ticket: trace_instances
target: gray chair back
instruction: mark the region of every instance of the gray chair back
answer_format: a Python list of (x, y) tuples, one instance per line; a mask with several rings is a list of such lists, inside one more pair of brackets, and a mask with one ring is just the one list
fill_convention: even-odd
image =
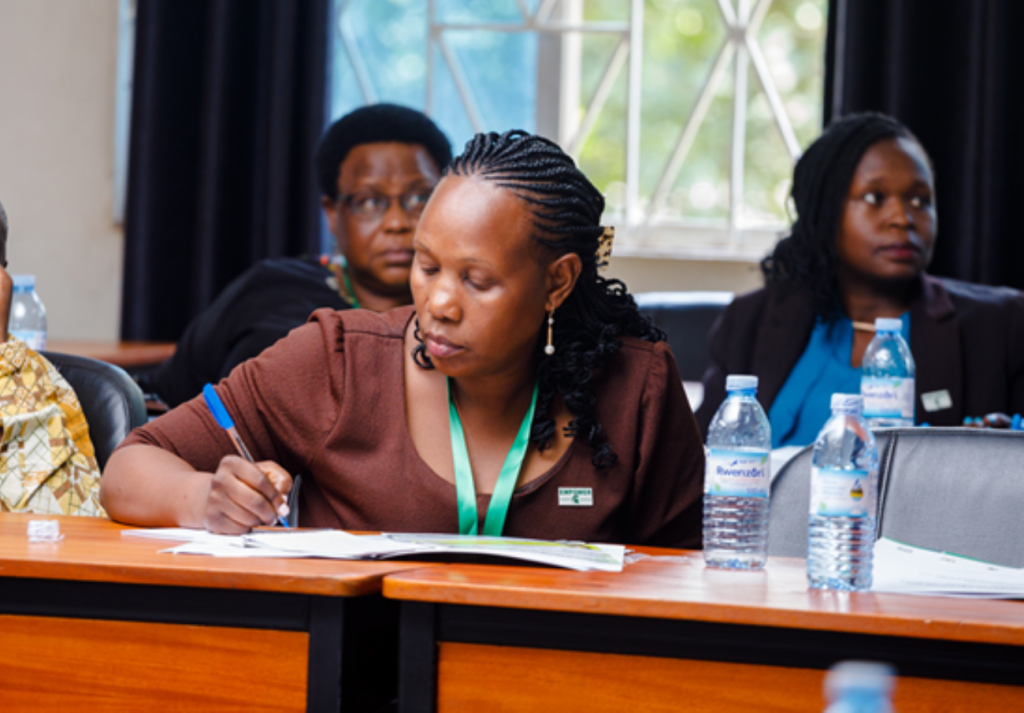
[(89, 426), (89, 434), (95, 449), (97, 462), (102, 471), (110, 455), (132, 429), (146, 423), (147, 415), (142, 391), (123, 369), (108, 363), (85, 357), (51, 352), (43, 352), (44, 356), (54, 365), (75, 391)]
[(1001, 430), (960, 428), (909, 428), (888, 430), (889, 440), (881, 468), (879, 535), (911, 545), (958, 554), (1007, 566), (1024, 567), (1024, 433)]
[(808, 518), (810, 497), (809, 486), (811, 464), (812, 446), (807, 446), (783, 466), (779, 473), (773, 478), (770, 495), (768, 550), (769, 556), (797, 557), (806, 557), (807, 547)]
[(674, 354), (681, 378), (685, 381), (700, 381), (710, 362), (707, 341), (708, 332), (720, 313), (733, 299), (733, 292), (720, 292), (683, 291), (679, 292), (653, 292), (634, 294), (641, 313), (650, 317), (655, 325), (665, 331), (668, 337), (668, 343)]
[[(880, 454), (879, 475), (879, 513), (878, 534), (910, 545), (958, 554), (1012, 567), (1024, 567), (1024, 437), (1024, 433), (999, 430), (958, 428), (900, 428), (875, 431)], [(769, 523), (768, 553), (773, 556), (805, 557), (812, 447), (808, 446), (782, 468), (772, 484)]]

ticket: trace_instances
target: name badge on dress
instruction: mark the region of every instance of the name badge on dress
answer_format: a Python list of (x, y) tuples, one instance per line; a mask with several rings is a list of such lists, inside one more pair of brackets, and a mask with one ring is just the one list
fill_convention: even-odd
[(593, 495), (592, 488), (576, 487), (560, 487), (558, 490), (558, 505), (566, 507), (589, 507), (593, 506)]
[(921, 394), (922, 405), (927, 412), (933, 412), (943, 410), (952, 407), (952, 401), (951, 396), (948, 390), (944, 390), (935, 391)]

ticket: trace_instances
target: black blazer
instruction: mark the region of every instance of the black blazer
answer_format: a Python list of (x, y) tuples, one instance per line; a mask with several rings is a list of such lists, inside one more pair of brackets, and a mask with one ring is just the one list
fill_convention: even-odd
[[(916, 421), (938, 426), (961, 425), (965, 416), (982, 416), (991, 412), (1024, 413), (1024, 294), (1009, 288), (984, 286), (924, 275), (922, 290), (911, 306), (911, 348), (916, 364)], [(719, 317), (709, 335), (710, 366), (703, 377), (704, 400), (695, 414), (703, 434), (725, 396), (725, 377), (729, 374), (753, 374), (759, 377), (758, 399), (767, 412), (807, 345), (815, 321), (810, 293), (794, 286), (775, 284), (737, 298)], [(926, 412), (920, 399), (921, 395), (943, 390), (949, 393), (953, 405), (940, 411)]]

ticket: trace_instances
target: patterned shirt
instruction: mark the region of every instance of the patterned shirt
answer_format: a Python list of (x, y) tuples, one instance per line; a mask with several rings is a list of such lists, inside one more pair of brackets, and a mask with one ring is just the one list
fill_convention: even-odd
[(16, 338), (12, 337), (0, 345), (0, 413), (2, 417), (3, 433), (0, 449), (0, 511), (30, 512), (44, 514), (106, 516), (99, 502), (100, 474), (82, 408), (72, 388), (51, 363)]

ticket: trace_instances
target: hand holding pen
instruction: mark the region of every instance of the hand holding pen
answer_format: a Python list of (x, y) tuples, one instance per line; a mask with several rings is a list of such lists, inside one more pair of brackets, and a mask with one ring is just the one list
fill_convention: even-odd
[(292, 488), (292, 477), (278, 465), (270, 461), (256, 463), (241, 438), (229, 414), (212, 386), (208, 384), (203, 389), (204, 399), (218, 425), (224, 429), (241, 457), (224, 456), (212, 480), (204, 521), (208, 530), (226, 533), (245, 532), (256, 526), (277, 523), (289, 528), (287, 517), (289, 510), (284, 497)]

